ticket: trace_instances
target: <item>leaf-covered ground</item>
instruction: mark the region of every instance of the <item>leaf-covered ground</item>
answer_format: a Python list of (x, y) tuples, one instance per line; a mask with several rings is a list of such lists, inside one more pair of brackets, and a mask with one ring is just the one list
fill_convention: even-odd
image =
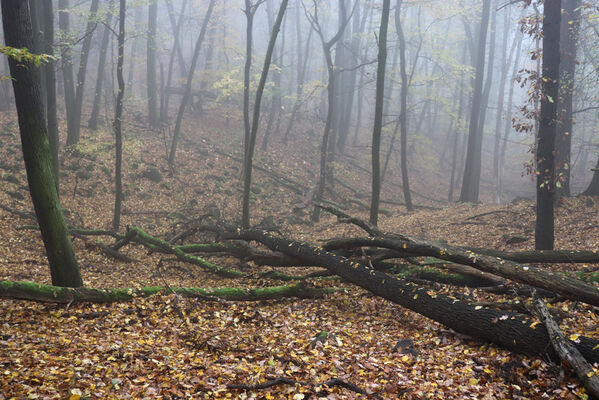
[[(19, 398), (219, 398), (292, 399), (311, 398), (496, 399), (585, 398), (584, 391), (570, 373), (541, 359), (523, 357), (455, 333), (429, 320), (338, 280), (312, 280), (314, 286), (344, 287), (346, 291), (315, 300), (286, 299), (266, 302), (208, 301), (165, 294), (118, 304), (90, 304), (54, 305), (0, 299), (0, 399)], [(238, 156), (242, 137), (239, 129), (205, 120), (189, 120), (174, 177), (167, 174), (163, 133), (148, 131), (132, 118), (126, 125), (124, 178), (125, 192), (123, 225), (138, 225), (152, 234), (165, 237), (183, 229), (184, 222), (201, 214), (207, 205), (214, 204), (225, 219), (237, 221), (241, 194), (239, 188), (240, 164), (226, 154)], [(439, 209), (442, 205), (424, 198), (446, 198), (437, 176), (425, 170), (414, 185), (416, 203), (434, 208), (407, 213), (401, 205), (382, 204), (391, 215), (381, 215), (380, 228), (428, 239), (444, 239), (456, 244), (512, 250), (533, 249), (534, 205), (530, 200), (501, 206), (463, 204)], [(243, 264), (231, 257), (212, 257), (209, 261), (249, 272), (244, 279), (222, 279), (163, 254), (150, 254), (141, 246), (127, 245), (122, 251), (139, 262), (125, 263), (106, 256), (94, 245), (96, 238), (73, 238), (85, 285), (99, 288), (159, 285), (175, 287), (252, 287), (282, 284), (262, 275), (273, 268)], [(7, 209), (0, 209), (0, 279), (51, 283), (39, 231), (22, 227), (36, 222), (13, 211), (31, 212), (15, 121), (5, 116), (0, 122), (0, 203)], [(110, 132), (84, 132), (82, 144), (62, 153), (61, 197), (71, 227), (109, 228), (112, 209), (113, 146)], [(307, 210), (297, 206), (306, 200), (259, 170), (255, 174), (252, 211), (255, 223), (270, 215), (285, 235), (313, 242), (334, 237), (364, 235), (357, 227), (340, 224), (328, 214), (317, 224), (307, 223)], [(558, 249), (599, 249), (599, 200), (590, 198), (565, 199), (557, 210), (556, 229)], [(267, 154), (258, 153), (258, 164), (309, 188), (316, 178), (317, 147), (301, 136), (287, 148), (274, 138)], [(562, 328), (568, 336), (581, 334), (599, 339), (599, 318), (595, 309), (582, 304), (555, 303), (562, 311)], [(368, 170), (368, 153), (360, 149), (350, 156), (336, 164), (337, 176), (360, 193), (367, 193), (369, 184)], [(252, 390), (229, 389), (227, 385), (258, 385), (282, 376), (299, 382)], [(392, 201), (402, 199), (396, 176), (389, 177), (382, 198)], [(319, 385), (334, 378), (353, 384), (369, 394), (363, 396), (349, 389)], [(585, 271), (590, 278), (597, 265), (557, 265), (550, 268), (572, 272)], [(339, 185), (331, 199), (339, 202), (337, 195), (367, 204), (368, 200)], [(482, 301), (492, 299), (480, 291), (449, 287), (441, 290), (464, 293)], [(397, 342), (411, 339), (414, 351), (395, 350)], [(356, 202), (349, 212), (366, 219), (366, 210)], [(304, 274), (307, 269), (277, 268), (290, 274)], [(529, 240), (516, 244), (506, 244), (515, 235)], [(197, 242), (214, 239), (198, 235), (190, 239)], [(102, 237), (110, 245), (113, 239)]]

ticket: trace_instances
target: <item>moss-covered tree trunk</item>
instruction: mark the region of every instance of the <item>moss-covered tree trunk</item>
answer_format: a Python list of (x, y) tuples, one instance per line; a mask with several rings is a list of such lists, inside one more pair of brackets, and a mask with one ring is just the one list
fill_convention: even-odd
[[(56, 189), (49, 143), (43, 114), (40, 90), (40, 69), (26, 62), (10, 59), (9, 63), (15, 96), (23, 153), (31, 196), (47, 253), (50, 266), (53, 285), (77, 287), (83, 285), (67, 227), (63, 215)], [(2, 15), (6, 45), (17, 48), (32, 48), (33, 38), (31, 23), (27, 2), (2, 0)]]
[(147, 297), (159, 293), (175, 293), (184, 297), (207, 298), (216, 298), (240, 301), (254, 301), (278, 299), (290, 297), (307, 298), (318, 298), (327, 293), (332, 293), (338, 289), (323, 289), (307, 287), (301, 284), (269, 287), (253, 288), (177, 288), (158, 286), (145, 287), (137, 289), (129, 288), (104, 289), (82, 288), (69, 288), (46, 285), (30, 282), (8, 281), (0, 281), (0, 297), (14, 299), (56, 303), (74, 303), (89, 302), (100, 303), (128, 301), (136, 297)]

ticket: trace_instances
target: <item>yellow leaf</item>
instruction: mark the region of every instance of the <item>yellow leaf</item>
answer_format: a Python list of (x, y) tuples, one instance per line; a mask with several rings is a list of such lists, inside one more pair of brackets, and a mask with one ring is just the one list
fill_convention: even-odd
[(594, 371), (590, 371), (587, 373), (587, 377), (590, 378), (594, 376), (595, 374), (595, 372)]
[(488, 368), (484, 368), (484, 369), (483, 371), (489, 374), (491, 374), (494, 372)]
[(540, 324), (539, 323), (539, 321), (537, 321), (533, 322), (530, 326), (530, 328), (535, 329), (536, 325)]
[(478, 381), (476, 378), (470, 378), (469, 380), (469, 384), (473, 386), (476, 385), (478, 385), (479, 382)]
[(578, 340), (578, 339), (580, 335), (578, 334), (573, 334), (569, 336), (569, 338), (571, 341), (575, 341)]

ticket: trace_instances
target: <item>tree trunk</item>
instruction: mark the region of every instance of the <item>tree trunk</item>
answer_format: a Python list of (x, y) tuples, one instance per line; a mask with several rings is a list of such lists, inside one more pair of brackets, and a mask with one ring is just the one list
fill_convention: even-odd
[(74, 128), (75, 100), (75, 89), (73, 77), (73, 71), (71, 49), (72, 44), (68, 41), (70, 32), (69, 0), (58, 0), (59, 12), (59, 28), (62, 34), (63, 40), (61, 52), (62, 56), (61, 61), (64, 90), (65, 107), (67, 123), (67, 137), (72, 137)]
[(479, 134), (479, 125), (483, 93), (483, 82), (485, 53), (487, 32), (488, 30), (491, 0), (483, 0), (483, 5), (482, 18), (480, 26), (479, 41), (476, 56), (476, 64), (472, 101), (472, 106), (470, 120), (466, 161), (460, 198), (460, 202), (478, 202), (478, 191), (480, 180), (480, 165), (476, 159), (480, 160), (480, 154), (476, 154), (480, 147), (478, 143), (483, 141)]
[(402, 0), (397, 0), (397, 4), (395, 18), (395, 23), (399, 42), (401, 83), (400, 104), (401, 109), (399, 119), (400, 128), (401, 162), (401, 166), (403, 193), (407, 210), (412, 212), (413, 208), (409, 184), (407, 152), (407, 137), (408, 133), (407, 106), (407, 99), (409, 87), (409, 82), (406, 70), (406, 45), (401, 20), (400, 11)]
[(148, 9), (148, 22), (147, 55), (147, 86), (148, 108), (148, 122), (152, 128), (157, 128), (159, 121), (157, 92), (156, 63), (156, 49), (157, 45), (156, 41), (157, 23), (158, 0), (151, 0)]
[[(52, 160), (52, 168), (56, 184), (56, 191), (59, 196), (59, 135), (57, 115), (56, 78), (55, 70), (56, 62), (50, 58), (44, 68), (44, 72), (46, 79), (46, 112), (48, 135)], [(52, 1), (43, 1), (44, 36), (44, 53), (54, 55), (54, 17)]]
[(123, 103), (125, 88), (125, 83), (123, 75), (124, 55), (125, 33), (126, 0), (120, 0), (119, 16), (118, 47), (117, 70), (117, 75), (118, 87), (116, 103), (115, 116), (113, 124), (115, 135), (115, 202), (113, 215), (112, 228), (117, 231), (120, 225), (121, 208), (123, 196), (122, 187), (122, 125)]
[(575, 81), (577, 44), (580, 25), (580, 0), (563, 0), (564, 11), (561, 17), (560, 32), (560, 53), (559, 78), (558, 121), (555, 143), (556, 171), (556, 197), (570, 196), (571, 140), (572, 142), (573, 118), (572, 113), (574, 85)]
[(582, 193), (583, 195), (592, 196), (599, 196), (599, 159), (598, 159), (593, 175), (592, 179), (589, 185), (586, 190)]
[[(544, 356), (548, 354), (555, 360), (557, 355), (551, 349), (549, 335), (545, 329), (533, 323), (531, 319), (521, 314), (498, 310), (468, 303), (369, 268), (361, 264), (329, 252), (283, 238), (275, 237), (264, 232), (254, 231), (241, 231), (239, 237), (246, 240), (254, 240), (264, 244), (271, 249), (295, 257), (300, 258), (326, 268), (333, 273), (377, 295), (436, 321), (458, 332), (486, 341), (492, 342), (518, 353)], [(596, 340), (581, 336), (574, 345), (579, 349), (589, 362), (599, 362), (599, 347)]]
[(167, 9), (169, 18), (175, 41), (173, 49), (173, 53), (177, 55), (180, 72), (181, 77), (187, 77), (187, 70), (185, 64), (185, 59), (183, 55), (179, 38), (179, 35), (182, 24), (183, 19), (187, 0), (182, 1), (181, 10), (178, 21), (175, 18), (174, 10), (172, 0), (166, 0)]
[(301, 284), (281, 286), (254, 288), (178, 288), (155, 286), (138, 289), (127, 288), (109, 289), (77, 288), (79, 289), (59, 287), (30, 282), (0, 281), (0, 297), (4, 298), (63, 304), (90, 302), (96, 303), (119, 302), (130, 301), (137, 297), (146, 297), (161, 293), (174, 293), (181, 296), (202, 299), (212, 299), (217, 298), (234, 301), (258, 301), (280, 299), (291, 297), (306, 298), (321, 298), (325, 294), (334, 292), (334, 289), (321, 289), (307, 287)]
[[(91, 130), (97, 130), (98, 126), (98, 120), (104, 82), (104, 75), (108, 45), (111, 32), (110, 28), (112, 19), (112, 12), (108, 12), (105, 23), (100, 50), (94, 95), (92, 110), (88, 125)], [(114, 0), (111, 0), (110, 4), (111, 6)]]
[(390, 0), (383, 0), (383, 6), (379, 31), (378, 44), (377, 76), (376, 83), (376, 94), (374, 124), (372, 142), (372, 186), (370, 216), (370, 223), (376, 226), (378, 221), (378, 215), (381, 185), (380, 172), (380, 146), (383, 117), (385, 76), (387, 53), (387, 35), (390, 6)]
[[(164, 102), (163, 107), (165, 115), (161, 118), (163, 123), (168, 123), (168, 117), (169, 105), (170, 93), (168, 88), (171, 88), (172, 83), (173, 67), (176, 54), (178, 54), (178, 49), (180, 49), (180, 31), (187, 3), (187, 0), (183, 0), (181, 7), (181, 10), (178, 22), (176, 24), (173, 29), (174, 43), (169, 59), (169, 61), (166, 86), (167, 90), (164, 97)], [(181, 69), (186, 71), (184, 64)], [(180, 57), (179, 63), (181, 64), (182, 60)], [(170, 0), (166, 2), (169, 6)], [(173, 7), (171, 5), (168, 7)]]
[[(504, 30), (505, 28), (502, 51), (501, 76), (499, 86), (499, 95), (497, 103), (497, 108), (495, 124), (495, 129), (493, 155), (493, 182), (494, 202), (499, 205), (501, 201), (500, 184), (500, 157), (501, 125), (504, 120), (503, 114), (504, 108), (505, 91), (508, 75), (516, 47), (520, 37), (516, 32), (509, 53), (509, 57), (507, 54), (507, 41), (510, 31), (508, 21), (508, 14), (504, 20)], [(513, 81), (510, 78), (510, 92), (512, 92)], [(509, 119), (504, 123), (511, 124)]]
[(180, 135), (181, 125), (186, 106), (190, 98), (192, 82), (202, 44), (205, 36), (212, 12), (214, 8), (215, 0), (210, 0), (210, 2), (203, 20), (201, 30), (197, 40), (195, 44), (194, 51), (188, 74), (185, 90), (179, 108), (176, 120), (171, 147), (168, 160), (169, 167), (174, 170), (177, 145)]
[(243, 103), (244, 140), (243, 147), (244, 158), (246, 157), (248, 148), (251, 128), (250, 121), (249, 98), (250, 100), (250, 78), (252, 58), (252, 46), (253, 22), (255, 13), (257, 6), (252, 5), (252, 0), (245, 0), (245, 9), (243, 10), (246, 16), (246, 49), (244, 69)]
[[(82, 283), (80, 274), (56, 189), (52, 168), (52, 160), (43, 113), (43, 108), (40, 96), (40, 86), (39, 69), (23, 61), (19, 62), (11, 58), (9, 64), (12, 78), (20, 130), (22, 148), (28, 180), (30, 193), (44, 242), (52, 276), (52, 283), (57, 286), (80, 287)], [(33, 38), (28, 3), (23, 1), (1, 0), (4, 32), (6, 45), (17, 48), (33, 48)]]
[(243, 171), (244, 173), (244, 184), (242, 204), (242, 226), (249, 229), (250, 223), (250, 193), (252, 173), (252, 166), (254, 151), (259, 124), (261, 101), (267, 78), (276, 41), (286, 9), (288, 4), (288, 0), (282, 0), (277, 17), (274, 23), (269, 42), (259, 83), (257, 88), (253, 111), (253, 115), (251, 129)]
[(557, 126), (557, 101), (559, 94), (559, 76), (560, 54), (559, 50), (560, 36), (561, 0), (547, 1), (544, 6), (543, 33), (542, 82), (542, 92), (541, 107), (536, 158), (537, 164), (537, 190), (536, 213), (535, 246), (536, 250), (552, 250), (554, 245), (554, 207), (555, 185), (555, 159), (554, 155)]
[[(133, 81), (133, 77), (135, 68), (136, 56), (138, 48), (138, 39), (133, 37), (130, 53), (130, 59), (126, 87), (126, 92), (127, 97), (134, 95)], [(137, 31), (140, 27), (142, 20), (143, 15), (141, 6), (137, 6), (135, 10), (134, 25), (134, 29)]]

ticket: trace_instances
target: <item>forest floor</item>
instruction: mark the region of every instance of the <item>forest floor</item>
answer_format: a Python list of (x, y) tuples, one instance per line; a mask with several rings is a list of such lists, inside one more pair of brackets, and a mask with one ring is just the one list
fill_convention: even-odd
[[(0, 399), (18, 398), (144, 398), (335, 399), (368, 398), (437, 399), (585, 399), (586, 393), (571, 373), (542, 359), (525, 357), (456, 333), (437, 323), (338, 280), (313, 280), (305, 283), (317, 287), (343, 287), (347, 290), (318, 299), (286, 299), (256, 302), (210, 301), (170, 295), (157, 295), (116, 304), (48, 304), (0, 299)], [(156, 236), (166, 237), (181, 228), (183, 222), (198, 215), (209, 205), (218, 207), (223, 218), (236, 222), (240, 207), (240, 164), (226, 154), (240, 156), (241, 130), (203, 120), (187, 121), (185, 136), (178, 153), (177, 171), (172, 177), (167, 170), (164, 134), (150, 131), (132, 117), (126, 124), (123, 174), (125, 193), (122, 227), (136, 225)], [(445, 205), (424, 198), (446, 198), (434, 181), (441, 178), (425, 171), (414, 185), (416, 204), (432, 207), (408, 213), (402, 205), (382, 204), (389, 213), (380, 217), (380, 229), (417, 237), (471, 246), (511, 250), (534, 249), (534, 202), (524, 201), (502, 205)], [(243, 279), (220, 278), (163, 254), (150, 253), (140, 245), (127, 245), (122, 252), (139, 261), (130, 264), (105, 256), (93, 243), (73, 238), (85, 286), (97, 288), (160, 286), (181, 287), (265, 287), (285, 284), (263, 275), (274, 268), (249, 265), (229, 257), (208, 257), (211, 262), (248, 272)], [(5, 116), (0, 122), (0, 203), (7, 209), (0, 209), (0, 279), (50, 283), (49, 269), (39, 231), (23, 227), (36, 221), (13, 211), (32, 212), (15, 121)], [(83, 132), (81, 144), (62, 153), (61, 198), (70, 226), (94, 229), (110, 227), (113, 201), (113, 139), (109, 131)], [(286, 236), (315, 243), (322, 239), (365, 235), (357, 227), (338, 223), (335, 217), (323, 213), (320, 223), (308, 223), (308, 211), (296, 206), (307, 200), (256, 170), (252, 209), (254, 224), (269, 216)], [(556, 249), (599, 249), (599, 199), (581, 197), (565, 199), (556, 210)], [(299, 136), (287, 147), (273, 137), (267, 156), (259, 151), (256, 164), (269, 166), (283, 176), (309, 187), (316, 177), (317, 141)], [(563, 310), (562, 328), (567, 336), (584, 335), (599, 339), (599, 315), (589, 306), (564, 302), (555, 305)], [(368, 157), (363, 148), (353, 148), (350, 156), (336, 163), (336, 175), (361, 193), (369, 193)], [(231, 389), (227, 385), (260, 384), (283, 376), (299, 383), (245, 390)], [(382, 199), (401, 199), (396, 173), (386, 183)], [(347, 388), (318, 385), (335, 378), (357, 386), (369, 394), (363, 396)], [(483, 302), (492, 296), (473, 289), (446, 287), (445, 292), (460, 292)], [(551, 265), (546, 267), (565, 271), (593, 271), (598, 265)], [(393, 351), (395, 344), (408, 338), (414, 342), (414, 352)], [(367, 210), (356, 203), (347, 213), (367, 219)], [(337, 185), (339, 198), (356, 198), (356, 193)], [(308, 269), (294, 267), (275, 269), (301, 275)], [(190, 241), (205, 242), (214, 238), (197, 234)], [(506, 244), (514, 235), (527, 239), (522, 243)], [(313, 340), (323, 332), (329, 333), (323, 342)], [(362, 167), (344, 167), (350, 159)]]

